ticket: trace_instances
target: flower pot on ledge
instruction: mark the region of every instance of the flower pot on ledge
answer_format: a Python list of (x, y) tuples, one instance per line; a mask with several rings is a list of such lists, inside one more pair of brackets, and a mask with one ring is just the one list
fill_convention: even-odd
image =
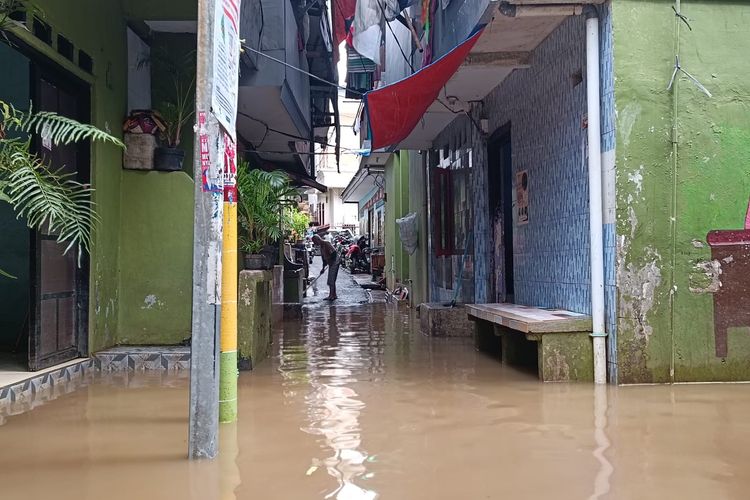
[(264, 270), (268, 269), (266, 256), (259, 254), (244, 254), (244, 270)]
[(157, 147), (154, 153), (154, 169), (167, 172), (180, 171), (182, 170), (185, 151), (177, 148)]

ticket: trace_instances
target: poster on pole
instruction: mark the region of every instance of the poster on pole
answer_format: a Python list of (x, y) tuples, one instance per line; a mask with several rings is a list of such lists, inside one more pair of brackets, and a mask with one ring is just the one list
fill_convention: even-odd
[(224, 201), (228, 203), (236, 203), (238, 199), (237, 190), (237, 166), (236, 145), (229, 135), (225, 133), (224, 148), (224, 168), (223, 172), (224, 176), (223, 180), (224, 192)]
[(215, 0), (216, 9), (213, 39), (214, 43), (213, 64), (214, 71), (213, 78), (212, 109), (219, 122), (232, 139), (236, 142), (236, 122), (238, 95), (239, 62), (240, 56), (240, 34), (239, 30), (240, 14), (240, 0)]

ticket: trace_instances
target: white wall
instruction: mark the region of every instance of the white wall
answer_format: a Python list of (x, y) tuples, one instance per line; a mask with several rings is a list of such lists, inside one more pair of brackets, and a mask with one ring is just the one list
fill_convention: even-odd
[(150, 47), (134, 32), (128, 28), (127, 33), (128, 59), (128, 112), (137, 109), (151, 109), (151, 85), (150, 64), (148, 63), (150, 56)]
[[(329, 188), (326, 193), (318, 193), (316, 203), (308, 198), (311, 204), (310, 210), (312, 214), (317, 215), (318, 205), (323, 204), (325, 208), (324, 221), (317, 221), (323, 224), (329, 224), (333, 226), (352, 225), (358, 228), (358, 209), (357, 204), (350, 204), (342, 202), (341, 195), (344, 189), (349, 183), (359, 168), (360, 157), (350, 151), (360, 148), (359, 136), (355, 134), (352, 126), (360, 105), (359, 101), (346, 100), (339, 95), (339, 105), (341, 125), (341, 146), (340, 169), (338, 172), (333, 147), (328, 147), (323, 150), (326, 154), (318, 157), (316, 180)], [(329, 144), (334, 144), (335, 136), (332, 129), (328, 139)]]

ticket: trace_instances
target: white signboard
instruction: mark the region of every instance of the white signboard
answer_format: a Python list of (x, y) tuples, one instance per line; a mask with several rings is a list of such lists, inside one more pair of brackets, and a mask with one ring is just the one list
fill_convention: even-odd
[(232, 139), (236, 142), (236, 120), (238, 96), (238, 80), (239, 74), (240, 42), (239, 24), (240, 20), (240, 0), (216, 0), (215, 32), (213, 37), (214, 45), (214, 72), (213, 79), (214, 85), (212, 99), (212, 109), (219, 122)]

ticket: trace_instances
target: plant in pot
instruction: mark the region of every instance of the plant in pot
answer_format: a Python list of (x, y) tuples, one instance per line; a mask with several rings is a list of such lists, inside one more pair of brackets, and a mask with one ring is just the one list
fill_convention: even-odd
[(275, 263), (276, 251), (274, 247), (283, 235), (282, 221), (283, 209), (291, 203), (290, 199), (299, 194), (289, 183), (288, 177), (281, 171), (268, 172), (256, 169), (251, 170), (248, 162), (241, 160), (238, 164), (237, 186), (238, 192), (238, 206), (240, 229), (240, 250), (244, 253), (245, 269), (271, 269)]
[(184, 129), (193, 118), (195, 113), (195, 84), (196, 80), (195, 61), (195, 51), (191, 51), (181, 58), (175, 58), (163, 48), (154, 51), (151, 61), (159, 66), (155, 69), (161, 75), (168, 79), (169, 85), (166, 90), (166, 95), (157, 106), (157, 110), (164, 123), (164, 127), (161, 131), (160, 136), (161, 146), (157, 147), (154, 153), (154, 169), (162, 171), (177, 171), (182, 170), (185, 153), (184, 149), (179, 148)]

